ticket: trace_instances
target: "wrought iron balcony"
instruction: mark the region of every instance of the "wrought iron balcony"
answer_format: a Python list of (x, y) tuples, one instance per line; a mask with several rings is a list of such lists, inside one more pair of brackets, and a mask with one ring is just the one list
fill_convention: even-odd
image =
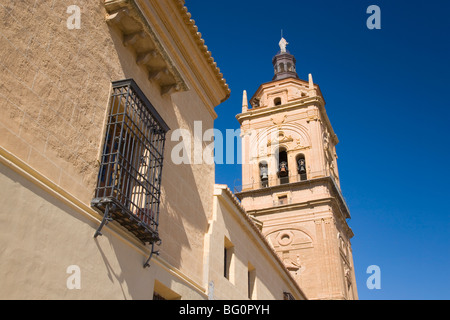
[(109, 114), (105, 134), (103, 150), (95, 196), (91, 203), (92, 207), (103, 214), (103, 220), (94, 237), (101, 235), (101, 228), (113, 219), (136, 236), (141, 242), (153, 244), (160, 241), (158, 233), (160, 195), (165, 137), (169, 129), (150, 102), (132, 79), (113, 82)]

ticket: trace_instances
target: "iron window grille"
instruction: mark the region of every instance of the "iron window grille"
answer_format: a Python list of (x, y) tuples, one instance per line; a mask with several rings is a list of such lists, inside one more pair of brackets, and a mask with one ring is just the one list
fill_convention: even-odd
[(295, 300), (294, 296), (291, 293), (287, 292), (283, 292), (283, 299), (286, 300)]
[(90, 205), (104, 215), (103, 219), (94, 237), (100, 236), (102, 227), (109, 222), (114, 220), (132, 233), (145, 244), (151, 243), (153, 255), (153, 245), (161, 241), (158, 234), (159, 216), (159, 209), (161, 193), (161, 183), (165, 137), (169, 128), (140, 89), (132, 79), (112, 82), (112, 92), (101, 161), (95, 195)]

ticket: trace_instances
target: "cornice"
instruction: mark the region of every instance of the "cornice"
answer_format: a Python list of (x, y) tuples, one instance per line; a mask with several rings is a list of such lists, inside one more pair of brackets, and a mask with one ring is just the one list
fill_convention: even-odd
[[(148, 69), (148, 81), (154, 80), (161, 86), (161, 94), (163, 94), (188, 90), (187, 83), (180, 73), (174, 62), (150, 24), (148, 22), (138, 6), (134, 0), (106, 0), (104, 4), (107, 14), (105, 19), (108, 24), (118, 29), (122, 34), (123, 45), (135, 51), (137, 55), (136, 60), (136, 64)], [(151, 62), (155, 60), (163, 63), (165, 68), (151, 68)], [(143, 52), (139, 52), (138, 45), (153, 49), (148, 49)]]
[[(273, 193), (288, 189), (291, 189), (314, 183), (322, 183), (324, 182), (331, 185), (331, 190), (335, 196), (328, 197), (324, 197), (303, 202), (295, 204), (288, 204), (282, 207), (285, 209), (293, 209), (301, 207), (305, 207), (320, 203), (320, 201), (331, 201), (335, 202), (340, 209), (341, 214), (344, 221), (351, 218), (349, 210), (345, 200), (336, 183), (331, 176), (326, 176), (324, 177), (316, 178), (308, 180), (290, 183), (288, 184), (282, 184), (275, 186), (270, 186), (266, 188), (262, 188), (254, 190), (243, 191), (235, 194), (236, 197), (241, 200), (247, 196), (249, 196), (267, 193)], [(272, 211), (274, 212), (280, 208), (278, 205), (277, 207), (273, 207), (264, 209), (257, 209), (258, 212), (270, 213)], [(249, 212), (253, 215), (253, 211)]]
[(221, 103), (229, 98), (231, 91), (213, 57), (211, 52), (205, 44), (205, 40), (202, 38), (202, 34), (198, 31), (198, 27), (195, 23), (195, 20), (191, 19), (191, 13), (189, 13), (188, 9), (185, 5), (185, 0), (172, 0), (176, 5), (179, 11), (182, 16), (186, 26), (190, 32), (198, 48), (202, 53), (204, 57), (215, 76), (217, 80), (226, 94)]
[(285, 112), (294, 109), (302, 108), (307, 107), (311, 105), (324, 106), (324, 102), (323, 98), (319, 96), (311, 97), (304, 98), (300, 100), (292, 102), (279, 106), (266, 107), (262, 107), (257, 109), (249, 109), (247, 112), (236, 115), (236, 119), (242, 124), (243, 121), (248, 120), (259, 117), (262, 117), (275, 114)]
[[(309, 87), (309, 83), (308, 81), (297, 78), (285, 78), (285, 79), (269, 81), (264, 83), (260, 85), (254, 94), (250, 99), (250, 101), (254, 100), (260, 93), (263, 89), (268, 89), (272, 87), (278, 87), (282, 88), (289, 85), (294, 84), (299, 84), (305, 87)], [(316, 90), (318, 90), (319, 95), (323, 97), (321, 93), (320, 88), (317, 84), (314, 84), (315, 91)]]
[[(106, 21), (121, 31), (124, 45), (136, 51), (136, 64), (148, 69), (149, 80), (158, 82), (161, 87), (161, 94), (178, 92), (193, 89), (197, 91), (213, 117), (217, 117), (213, 108), (230, 97), (230, 90), (224, 78), (200, 34), (194, 20), (190, 19), (190, 15), (182, 0), (170, 0), (162, 2), (154, 0), (105, 0), (104, 5), (107, 12)], [(155, 65), (161, 65), (162, 61), (165, 67), (155, 67)]]
[[(267, 107), (265, 106), (249, 109), (245, 112), (235, 116), (242, 126), (243, 121), (287, 111), (299, 108), (303, 108), (312, 105), (316, 105), (319, 109), (322, 120), (329, 129), (334, 145), (338, 145), (339, 140), (332, 126), (327, 114), (325, 106), (326, 102), (318, 85), (314, 83), (314, 88), (317, 93), (316, 95), (304, 98), (278, 106)], [(260, 95), (263, 90), (270, 89), (274, 87), (279, 87), (281, 91), (290, 85), (300, 84), (303, 86), (307, 86), (308, 82), (302, 79), (290, 78), (272, 81), (261, 84), (250, 100), (251, 101)]]

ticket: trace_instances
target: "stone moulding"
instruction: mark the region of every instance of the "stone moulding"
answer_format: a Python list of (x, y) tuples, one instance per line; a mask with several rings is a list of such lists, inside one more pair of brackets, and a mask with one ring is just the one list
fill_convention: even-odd
[(105, 19), (108, 24), (117, 28), (122, 34), (123, 45), (137, 53), (136, 64), (147, 69), (149, 81), (154, 81), (158, 83), (161, 89), (161, 95), (181, 91), (187, 91), (189, 88), (164, 48), (136, 5), (133, 0), (106, 0), (104, 4), (107, 14)]
[[(150, 81), (156, 81), (160, 86), (162, 94), (169, 94), (174, 92), (185, 91), (189, 90), (187, 82), (182, 76), (176, 65), (141, 11), (135, 0), (104, 0), (104, 6), (107, 12), (106, 21), (109, 25), (116, 27), (122, 34), (124, 46), (134, 50), (137, 56), (136, 63), (148, 70)], [(195, 23), (187, 9), (184, 5), (184, 0), (171, 0), (174, 4), (185, 26), (199, 50), (204, 60), (210, 68), (216, 79), (224, 94), (221, 103), (230, 97), (230, 90), (211, 53), (208, 49)]]
[(221, 102), (227, 100), (230, 96), (231, 91), (223, 76), (214, 59), (211, 52), (205, 44), (205, 41), (202, 37), (202, 33), (198, 32), (198, 28), (195, 23), (195, 20), (191, 19), (191, 15), (188, 11), (184, 0), (174, 0), (182, 16), (184, 21), (196, 43), (201, 52), (203, 53), (204, 57), (209, 64), (213, 71), (222, 88), (226, 93), (226, 95)]

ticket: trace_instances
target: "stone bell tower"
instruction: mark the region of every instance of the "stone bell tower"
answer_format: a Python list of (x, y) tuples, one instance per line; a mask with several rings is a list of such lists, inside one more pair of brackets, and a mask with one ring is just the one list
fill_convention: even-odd
[(263, 223), (262, 232), (278, 254), (306, 294), (309, 299), (358, 299), (350, 239), (354, 236), (346, 221), (350, 218), (349, 210), (341, 192), (337, 161), (336, 147), (338, 140), (325, 110), (325, 101), (318, 85), (314, 83), (310, 73), (307, 81), (300, 79), (296, 70), (296, 58), (286, 50), (287, 42), (283, 37), (280, 42), (280, 50), (273, 59), (274, 75), (272, 81), (262, 84), (248, 103), (247, 94), (244, 90), (242, 113), (236, 117), (241, 124), (242, 146), (242, 190), (236, 194), (247, 212)]

